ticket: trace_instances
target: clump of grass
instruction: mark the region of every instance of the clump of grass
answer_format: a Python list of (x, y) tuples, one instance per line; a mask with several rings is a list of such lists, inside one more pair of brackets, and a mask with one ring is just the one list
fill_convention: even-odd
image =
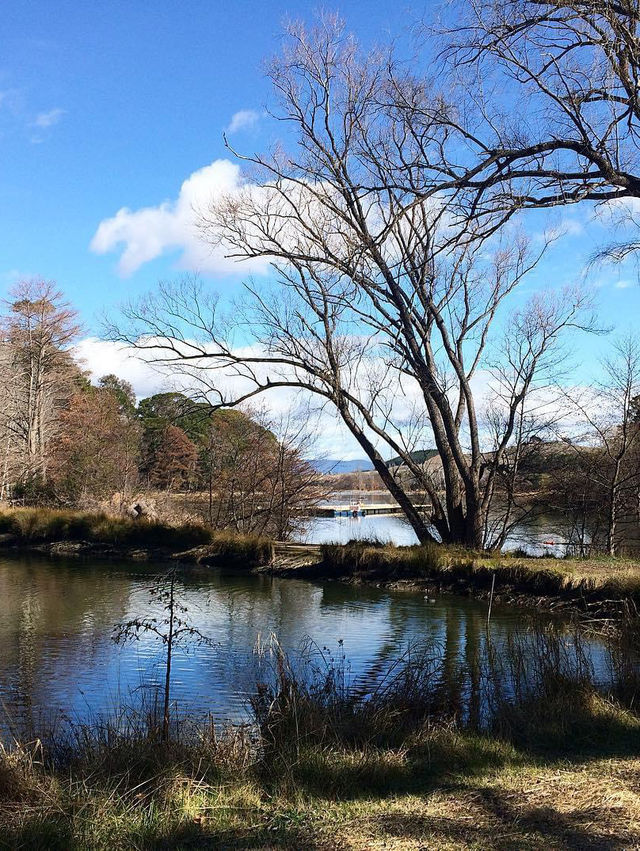
[(574, 754), (607, 754), (611, 756), (639, 754), (640, 718), (608, 696), (599, 693), (592, 683), (579, 681), (550, 671), (544, 678), (537, 692), (521, 702), (504, 702), (492, 722), (492, 733), (526, 751), (559, 757)]
[(488, 593), (494, 582), (498, 594), (523, 595), (564, 600), (582, 609), (599, 605), (602, 616), (613, 617), (620, 622), (636, 623), (640, 604), (640, 562), (624, 558), (563, 559), (531, 557), (516, 553), (491, 553), (477, 552), (454, 546), (434, 544), (399, 547), (373, 540), (353, 540), (345, 544), (330, 543), (321, 546), (324, 573), (331, 578), (392, 582), (398, 580), (429, 580), (443, 588), (455, 591), (476, 589)]
[(273, 559), (273, 543), (270, 539), (256, 535), (241, 534), (220, 530), (213, 533), (210, 541), (197, 556), (197, 560), (202, 564), (246, 567), (265, 566), (271, 563)]
[(15, 747), (8, 747), (0, 743), (0, 802), (27, 802), (34, 803), (42, 799), (47, 793), (49, 784), (41, 775), (42, 746), (38, 740), (30, 745), (15, 743)]
[(321, 556), (325, 568), (335, 576), (344, 577), (358, 575), (364, 575), (371, 579), (382, 578), (390, 580), (407, 577), (427, 577), (437, 570), (441, 560), (441, 552), (437, 544), (429, 544), (418, 546), (399, 547), (374, 540), (359, 539), (350, 541), (346, 544), (325, 544), (321, 546)]

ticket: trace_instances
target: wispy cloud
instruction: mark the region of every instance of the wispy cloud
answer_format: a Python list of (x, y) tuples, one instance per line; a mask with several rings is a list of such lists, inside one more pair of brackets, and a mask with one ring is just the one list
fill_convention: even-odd
[(242, 130), (252, 129), (256, 126), (261, 117), (259, 112), (250, 109), (246, 109), (235, 112), (225, 131), (228, 134), (232, 134)]
[(0, 108), (8, 108), (12, 111), (15, 112), (18, 107), (21, 97), (21, 90), (15, 88), (6, 89), (0, 90)]
[(48, 128), (58, 123), (64, 115), (66, 111), (60, 108), (55, 108), (48, 111), (39, 113), (36, 117), (33, 123), (33, 126), (43, 129)]

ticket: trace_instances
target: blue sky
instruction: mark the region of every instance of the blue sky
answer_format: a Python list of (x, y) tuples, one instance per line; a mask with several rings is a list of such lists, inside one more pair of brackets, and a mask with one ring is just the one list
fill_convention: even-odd
[[(3, 49), (0, 61), (0, 294), (4, 296), (17, 277), (41, 276), (55, 281), (80, 312), (88, 336), (97, 334), (99, 311), (151, 288), (158, 279), (174, 277), (181, 268), (197, 265), (217, 288), (229, 292), (241, 281), (222, 264), (195, 257), (192, 236), (181, 234), (180, 192), (184, 181), (195, 175), (181, 195), (184, 209), (192, 194), (206, 192), (214, 181), (233, 177), (229, 163), (210, 164), (229, 159), (221, 135), (228, 127), (238, 148), (262, 149), (277, 129), (262, 113), (270, 92), (261, 70), (262, 61), (277, 50), (281, 22), (286, 16), (309, 18), (309, 6), (290, 2), (223, 2), (148, 0), (79, 3), (69, 0), (30, 2), (3, 2)], [(562, 285), (579, 277), (590, 254), (607, 238), (606, 229), (587, 207), (575, 207), (555, 216), (568, 231), (524, 288)], [(635, 268), (597, 269), (591, 276), (596, 287), (602, 323), (625, 331), (640, 316), (640, 292)], [(343, 3), (340, 10), (365, 43), (403, 32), (411, 17), (406, 5), (374, 0), (364, 3)], [(607, 343), (601, 339), (575, 339), (574, 346), (583, 374)], [(531, 214), (527, 223), (533, 233), (543, 230), (542, 215)], [(128, 256), (117, 245), (118, 233), (130, 242)], [(114, 222), (113, 218), (122, 207), (130, 211)]]
[[(235, 113), (246, 110), (261, 112), (269, 92), (261, 70), (262, 61), (277, 50), (281, 20), (305, 14), (305, 7), (287, 2), (226, 2), (147, 0), (80, 3), (68, 0), (24, 2), (3, 2), (3, 50), (0, 59), (0, 220), (0, 284), (5, 290), (17, 275), (39, 275), (55, 280), (81, 311), (87, 327), (92, 329), (94, 312), (128, 294), (150, 288), (160, 275), (172, 274), (175, 256), (142, 268), (125, 281), (118, 275), (116, 255), (99, 256), (88, 249), (99, 223), (124, 206), (134, 209), (155, 205), (177, 196), (181, 183), (195, 171), (226, 155), (221, 135)], [(354, 27), (373, 36), (402, 24), (402, 16), (383, 2), (346, 11)], [(263, 127), (246, 127), (233, 135), (236, 143), (259, 146)]]

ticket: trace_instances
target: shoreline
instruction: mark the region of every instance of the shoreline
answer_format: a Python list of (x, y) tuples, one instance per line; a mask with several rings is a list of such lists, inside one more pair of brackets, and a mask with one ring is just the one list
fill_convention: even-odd
[[(624, 566), (618, 571), (614, 561), (539, 558), (476, 554), (444, 547), (439, 553), (436, 548), (377, 546), (352, 544), (322, 546), (326, 558), (314, 564), (296, 566), (271, 564), (257, 571), (284, 578), (293, 578), (320, 581), (337, 581), (386, 589), (436, 594), (447, 593), (484, 599), (490, 599), (493, 576), (495, 580), (493, 599), (500, 604), (542, 609), (546, 611), (578, 616), (582, 622), (622, 622), (638, 616), (640, 605), (640, 561), (631, 563), (636, 570), (628, 568), (629, 562), (620, 562)], [(347, 559), (340, 559), (340, 553), (346, 553)]]
[[(176, 562), (188, 569), (196, 567), (227, 567), (280, 578), (320, 582), (335, 582), (436, 596), (443, 593), (488, 600), (491, 595), (491, 575), (497, 575), (493, 598), (496, 603), (578, 617), (584, 623), (619, 623), (637, 615), (640, 604), (640, 590), (622, 588), (606, 580), (599, 585), (585, 578), (573, 579), (570, 574), (537, 567), (535, 558), (517, 560), (517, 564), (509, 564), (513, 559), (496, 557), (496, 567), (476, 563), (473, 557), (433, 568), (418, 575), (404, 574), (400, 571), (384, 572), (379, 569), (365, 570), (351, 569), (339, 570), (323, 561), (298, 564), (275, 559), (247, 561), (242, 539), (238, 538), (238, 552), (233, 553), (233, 541), (225, 540), (225, 546), (204, 545), (180, 552), (164, 547), (136, 547), (86, 541), (16, 542), (0, 541), (0, 553), (18, 557), (24, 553), (53, 558), (94, 559), (106, 562), (120, 560), (135, 563)], [(292, 550), (310, 551), (303, 545), (292, 545)], [(558, 559), (559, 565), (564, 567), (566, 560)]]
[(256, 536), (217, 532), (197, 524), (172, 525), (156, 522), (143, 522), (95, 513), (69, 512), (46, 509), (15, 509), (0, 513), (0, 552), (15, 555), (30, 553), (56, 558), (175, 562), (189, 566), (226, 566), (280, 577), (316, 581), (336, 581), (432, 594), (442, 592), (487, 599), (495, 579), (494, 600), (501, 603), (578, 616), (584, 622), (621, 624), (636, 619), (640, 611), (640, 559), (610, 558), (573, 559), (545, 558), (474, 552), (446, 545), (393, 546), (365, 540), (323, 545), (275, 542)]

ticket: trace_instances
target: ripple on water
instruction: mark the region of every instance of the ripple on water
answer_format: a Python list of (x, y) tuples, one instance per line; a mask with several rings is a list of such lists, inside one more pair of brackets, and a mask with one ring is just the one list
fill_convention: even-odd
[[(429, 643), (435, 658), (451, 663), (463, 660), (486, 639), (486, 603), (462, 597), (441, 597), (430, 605), (420, 593), (395, 592), (336, 583), (310, 583), (215, 569), (182, 575), (177, 586), (177, 595), (188, 610), (188, 618), (212, 643), (175, 652), (172, 681), (172, 697), (185, 709), (238, 721), (246, 716), (247, 700), (258, 678), (268, 676), (270, 637), (275, 635), (285, 651), (295, 654), (303, 644), (316, 655), (325, 648), (334, 660), (345, 658), (345, 672), (351, 680), (369, 684), (382, 675), (392, 660), (416, 642)], [(128, 564), (82, 564), (31, 558), (0, 561), (0, 695), (11, 716), (36, 720), (46, 713), (61, 713), (80, 720), (96, 713), (113, 711), (119, 704), (161, 694), (163, 679), (161, 643), (148, 636), (122, 646), (112, 642), (113, 625), (140, 615), (160, 615), (147, 596), (154, 568)], [(513, 635), (527, 629), (523, 611), (495, 606), (491, 629), (496, 642), (506, 644)], [(604, 677), (608, 663), (607, 647), (593, 640), (589, 646), (590, 659)], [(257, 644), (268, 652), (256, 653)]]

